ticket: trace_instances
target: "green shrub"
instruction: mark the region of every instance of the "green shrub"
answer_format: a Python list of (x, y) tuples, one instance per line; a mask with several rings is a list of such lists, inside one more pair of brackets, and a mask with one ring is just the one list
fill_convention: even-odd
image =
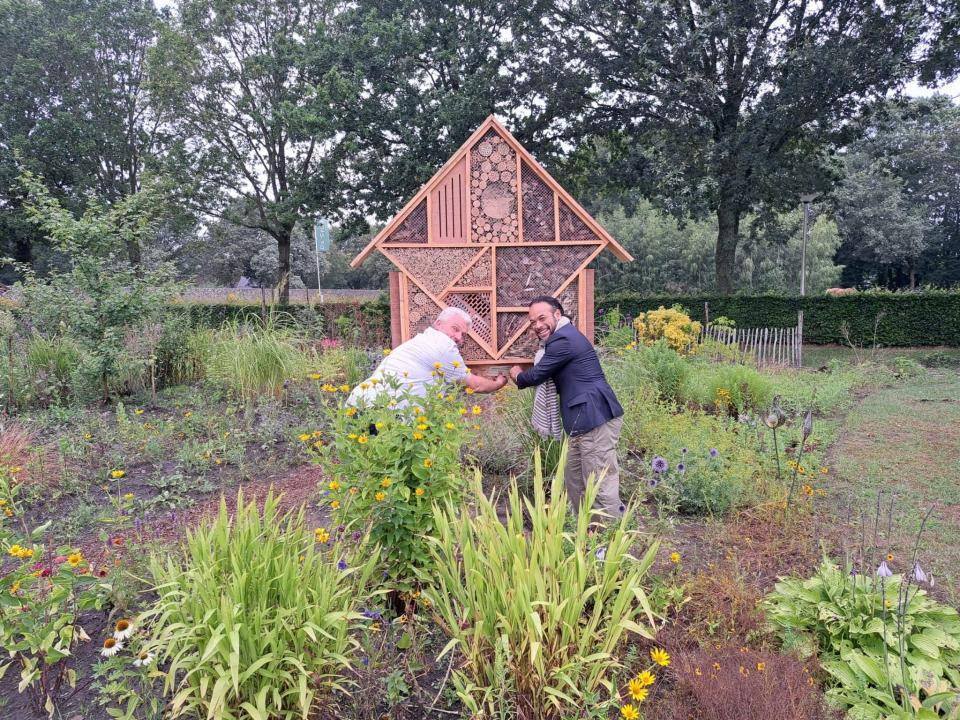
[(625, 352), (623, 358), (629, 362), (636, 362), (643, 369), (662, 400), (678, 404), (683, 402), (683, 390), (688, 380), (691, 370), (691, 364), (667, 345), (666, 341), (660, 340), (648, 346), (641, 346)]
[(701, 396), (687, 398), (695, 401), (703, 407), (712, 407), (722, 413), (731, 412), (738, 415), (742, 413), (764, 411), (768, 409), (773, 395), (773, 384), (770, 379), (751, 367), (740, 365), (724, 365), (706, 367), (692, 375), (702, 382)]
[(462, 453), (479, 420), (481, 407), (465, 405), (459, 389), (441, 381), (429, 387), (424, 397), (407, 393), (393, 380), (385, 391), (360, 411), (343, 403), (332, 403), (324, 407), (325, 427), (321, 441), (305, 434), (300, 438), (317, 460), (323, 463), (331, 480), (326, 499), (338, 521), (345, 524), (369, 524), (371, 540), (381, 546), (389, 575), (400, 588), (410, 588), (417, 569), (429, 561), (424, 539), (433, 532), (432, 504), (459, 500), (462, 496), (464, 471)]
[(307, 530), (302, 509), (286, 516), (279, 511), (277, 498), (271, 494), (264, 500), (262, 514), (254, 501), (246, 506), (240, 493), (232, 521), (223, 500), (216, 522), (187, 533), (186, 558), (152, 555), (149, 564), (158, 600), (140, 619), (152, 630), (146, 648), (154, 652), (164, 669), (164, 693), (172, 695), (171, 708), (174, 717), (307, 719), (312, 716), (321, 689), (345, 689), (343, 673), (349, 666), (350, 631), (363, 617), (357, 612), (376, 566), (376, 554), (349, 545), (343, 537), (331, 538), (325, 529)]
[(866, 720), (953, 717), (960, 708), (960, 620), (956, 610), (933, 600), (914, 582), (903, 589), (904, 578), (895, 575), (881, 583), (871, 570), (867, 576), (853, 574), (825, 559), (814, 576), (807, 580), (792, 578), (781, 581), (763, 604), (768, 618), (787, 643), (807, 652), (818, 651), (822, 666), (833, 682), (826, 696), (849, 712), (849, 717)]
[(891, 363), (894, 369), (894, 373), (898, 379), (911, 379), (921, 377), (926, 373), (925, 367), (912, 358), (899, 356), (892, 359)]
[[(645, 492), (648, 486), (655, 485), (654, 494), (662, 503), (683, 513), (701, 515), (722, 515), (739, 506), (764, 497), (764, 465), (757, 453), (753, 431), (746, 426), (699, 411), (674, 412), (670, 407), (648, 405), (637, 413), (623, 436), (626, 446), (643, 450), (643, 461), (632, 479), (623, 482), (626, 492), (641, 490)], [(669, 472), (658, 474), (653, 472), (651, 461), (658, 456), (666, 460), (670, 468)]]
[[(546, 499), (541, 471), (537, 462), (533, 498), (523, 498), (514, 481), (509, 488), (506, 521), (501, 520), (497, 505), (481, 493), (479, 473), (474, 482), (477, 504), (475, 513), (451, 502), (435, 509), (436, 536), (429, 541), (434, 568), (423, 576), (428, 597), (450, 642), (444, 651), (463, 653), (453, 674), (455, 688), (471, 717), (517, 716), (540, 720), (568, 717), (579, 713), (588, 702), (598, 712), (597, 699), (602, 691), (615, 698), (614, 674), (622, 665), (617, 651), (630, 632), (652, 639), (654, 618), (641, 583), (657, 552), (655, 541), (638, 561), (631, 556), (631, 546), (637, 539), (632, 527), (633, 507), (628, 507), (623, 518), (604, 538), (605, 556), (597, 558), (594, 538), (588, 533), (589, 513), (580, 513), (568, 531), (569, 514), (561, 474), (552, 478), (550, 503)], [(584, 502), (591, 505), (598, 489), (591, 483)]]
[(55, 403), (62, 404), (70, 402), (79, 394), (83, 394), (82, 389), (76, 387), (75, 372), (80, 363), (81, 351), (77, 343), (68, 337), (56, 336), (49, 338), (34, 332), (25, 342), (19, 360), (15, 360), (15, 371), (19, 381), (14, 391), (15, 396), (24, 404), (32, 404), (38, 402), (45, 404)]

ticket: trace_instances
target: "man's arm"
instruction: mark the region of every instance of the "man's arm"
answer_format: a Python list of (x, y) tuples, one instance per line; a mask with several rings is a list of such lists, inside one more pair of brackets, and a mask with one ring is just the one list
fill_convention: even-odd
[(565, 365), (570, 361), (571, 357), (570, 343), (568, 338), (561, 336), (547, 344), (544, 354), (539, 363), (524, 372), (518, 365), (511, 368), (511, 375), (520, 389), (541, 384), (552, 377)]
[(500, 375), (495, 378), (489, 378), (473, 373), (469, 373), (461, 382), (478, 393), (489, 393), (497, 391), (506, 385), (507, 381), (507, 375)]

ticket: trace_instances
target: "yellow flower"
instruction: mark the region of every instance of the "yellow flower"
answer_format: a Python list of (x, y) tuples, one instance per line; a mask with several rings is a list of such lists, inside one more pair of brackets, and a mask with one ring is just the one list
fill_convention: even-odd
[(120, 469), (115, 469), (110, 472), (110, 477), (114, 479), (118, 479), (123, 478), (126, 474), (124, 470)]
[(636, 680), (640, 683), (640, 687), (648, 687), (652, 686), (655, 682), (656, 676), (648, 670), (644, 670), (637, 675)]
[(888, 553), (886, 557), (886, 559), (888, 562), (892, 562), (894, 560), (894, 556), (892, 553)]
[(451, 422), (447, 422), (446, 424), (445, 422), (445, 428), (448, 430), (454, 430), (456, 426), (452, 423)]
[(339, 388), (340, 391), (346, 393), (350, 391), (350, 386), (346, 384), (342, 384)]
[(633, 679), (629, 681), (628, 688), (631, 698), (639, 703), (645, 700), (649, 692), (649, 690), (642, 685), (639, 679)]
[(354, 487), (350, 487), (352, 488), (349, 488), (349, 493), (352, 495), (356, 495), (358, 492), (358, 488)]
[(428, 429), (428, 425), (422, 423), (418, 425), (417, 424), (416, 429), (420, 431), (424, 431)]
[(321, 375), (318, 373), (311, 373), (309, 377), (311, 379), (316, 381), (321, 379)]
[(83, 436), (85, 440), (91, 440), (93, 436), (91, 433), (84, 433), (84, 436)]
[(814, 489), (808, 484), (804, 484), (802, 487), (802, 493), (808, 497), (814, 495)]
[(747, 670), (743, 665), (739, 665), (739, 673), (744, 676), (748, 676), (749, 674), (749, 670)]
[(621, 707), (620, 714), (624, 720), (639, 720), (640, 714), (638, 710), (633, 704), (628, 704)]
[(310, 440), (311, 439), (311, 435), (307, 433), (303, 433), (299, 435), (298, 436), (298, 440), (302, 442), (306, 442)]
[(415, 495), (419, 497), (421, 497), (425, 494), (425, 490), (421, 487), (417, 487), (415, 491)]
[(425, 458), (423, 462), (423, 466), (426, 468), (431, 468), (433, 465), (433, 460), (429, 458)]
[(12, 509), (8, 507), (4, 509), (4, 513), (7, 518), (13, 517), (14, 513)]
[(0, 498), (0, 507), (2, 507), (6, 505), (7, 501), (6, 499)]
[(469, 387), (465, 389), (466, 394), (471, 395), (475, 393), (475, 389)]
[(440, 361), (436, 362), (433, 365), (434, 368), (439, 370), (440, 369), (444, 366), (443, 365)]
[(135, 415), (142, 415), (144, 412), (144, 410), (140, 408), (138, 408), (134, 410)]
[(186, 411), (184, 414), (184, 418), (189, 418), (193, 415), (192, 411)]
[(333, 480), (329, 482), (328, 486), (329, 490), (334, 491), (336, 491), (340, 489), (340, 484), (337, 480)]
[(467, 410), (466, 408), (462, 407), (458, 409), (459, 414), (462, 415), (466, 415), (468, 411)]
[(76, 567), (83, 563), (84, 559), (81, 552), (71, 553), (67, 558), (67, 562), (73, 567)]
[(331, 503), (331, 509), (336, 510), (340, 508), (340, 501), (338, 500), (333, 500)]
[(454, 368), (459, 368), (461, 365), (462, 364), (458, 361), (452, 361), (452, 363), (451, 363)]
[(418, 432), (414, 432), (413, 435), (413, 439), (416, 440), (422, 440), (424, 436), (423, 435), (422, 433)]
[(381, 502), (385, 499), (386, 495), (383, 491), (378, 491), (375, 495), (375, 499), (377, 502)]
[(424, 424), (428, 422), (428, 418), (424, 415), (420, 414), (416, 419), (417, 423), (422, 424)]
[(757, 662), (756, 667), (757, 671), (762, 672), (766, 671), (765, 670), (765, 662)]
[(819, 472), (822, 474), (828, 474), (829, 471), (827, 467), (820, 467)]
[(669, 666), (670, 662), (670, 655), (664, 650), (660, 648), (655, 648), (650, 651), (650, 658), (656, 663), (664, 667)]
[(345, 413), (348, 417), (352, 417), (356, 415), (358, 410), (354, 407), (349, 407), (345, 412)]
[(392, 479), (388, 477), (382, 480), (380, 484), (382, 488), (389, 488), (392, 484)]
[(347, 435), (348, 439), (352, 440), (356, 440), (358, 437), (359, 436), (355, 433), (351, 433)]
[(19, 592), (21, 585), (19, 580), (14, 582), (11, 586), (9, 591), (11, 595), (15, 595)]
[(128, 492), (123, 495), (122, 498), (124, 501), (128, 502), (132, 501), (135, 497), (133, 493)]
[(315, 539), (317, 543), (325, 544), (329, 541), (330, 535), (328, 531), (324, 528), (317, 528), (315, 531)]
[(383, 430), (384, 426), (385, 426), (383, 422), (376, 422), (374, 426), (378, 431)]
[(482, 413), (482, 410), (480, 406), (476, 405), (474, 405), (471, 410), (472, 414), (474, 415), (478, 415)]
[(721, 665), (717, 662), (714, 662), (713, 664), (713, 668), (715, 671), (719, 671), (721, 669)]
[(368, 438), (366, 435), (362, 435), (357, 438), (357, 442), (360, 444), (365, 444), (368, 442)]
[(681, 556), (679, 552), (674, 551), (670, 554), (669, 559), (671, 563), (675, 564), (679, 564), (681, 560)]
[(384, 356), (387, 356), (391, 354), (391, 350), (387, 348), (384, 348), (383, 351), (382, 350)]

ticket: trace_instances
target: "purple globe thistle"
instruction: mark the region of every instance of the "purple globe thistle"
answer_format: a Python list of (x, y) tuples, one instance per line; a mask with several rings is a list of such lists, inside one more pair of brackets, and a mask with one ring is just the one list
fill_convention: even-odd
[(685, 456), (688, 452), (688, 448), (687, 447), (683, 447), (681, 450), (681, 454)]
[(651, 490), (656, 488), (659, 484), (659, 478), (657, 477), (651, 477), (648, 481), (648, 486)]
[(681, 475), (685, 473), (686, 469), (686, 465), (682, 462), (680, 462), (676, 467), (677, 472)]
[(337, 566), (340, 571), (344, 571), (348, 568), (348, 564), (347, 563), (344, 559), (340, 559), (337, 564)]
[(653, 460), (651, 464), (653, 470), (657, 473), (662, 473), (667, 471), (669, 467), (668, 463), (663, 457), (657, 456)]
[(714, 447), (709, 450), (709, 453), (710, 457), (715, 459), (719, 457), (720, 454), (718, 449)]
[(876, 572), (877, 576), (883, 578), (887, 578), (892, 577), (893, 573), (887, 564), (886, 560), (882, 560)]
[(360, 531), (354, 531), (351, 536), (354, 542), (359, 542), (362, 536)]

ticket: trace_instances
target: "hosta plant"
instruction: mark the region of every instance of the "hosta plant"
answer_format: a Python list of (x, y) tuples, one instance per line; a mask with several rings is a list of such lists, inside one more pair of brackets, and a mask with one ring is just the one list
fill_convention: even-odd
[[(633, 527), (633, 508), (599, 541), (589, 531), (589, 512), (571, 519), (561, 476), (554, 477), (548, 502), (539, 465), (535, 458), (533, 498), (522, 497), (514, 480), (509, 489), (505, 521), (500, 518), (495, 502), (483, 495), (478, 476), (474, 482), (477, 506), (471, 510), (450, 504), (435, 509), (436, 537), (429, 539), (434, 568), (422, 577), (428, 585), (424, 592), (441, 627), (450, 638), (443, 654), (455, 652), (453, 678), (456, 691), (472, 717), (514, 716), (542, 720), (560, 719), (582, 709), (590, 698), (604, 697), (614, 711), (616, 698), (615, 673), (622, 667), (617, 651), (629, 635), (652, 638), (654, 616), (641, 582), (657, 551), (656, 541), (636, 560), (630, 548), (638, 539)], [(590, 507), (598, 491), (591, 482), (584, 501)]]
[(364, 620), (358, 610), (376, 565), (376, 554), (362, 549), (348, 532), (306, 528), (303, 511), (281, 514), (276, 496), (268, 495), (261, 511), (255, 502), (245, 505), (241, 494), (232, 520), (223, 501), (216, 521), (188, 534), (185, 558), (153, 556), (149, 563), (158, 599), (140, 620), (153, 631), (145, 650), (156, 654), (160, 667), (165, 667), (164, 692), (172, 696), (171, 716), (261, 720), (288, 720), (310, 717), (321, 694), (346, 688), (343, 673), (351, 665), (351, 628)]
[(786, 641), (809, 652), (818, 650), (823, 668), (834, 682), (826, 697), (848, 711), (849, 717), (865, 720), (886, 720), (890, 718), (956, 718), (960, 708), (960, 621), (957, 611), (930, 598), (916, 583), (892, 574), (884, 561), (877, 577), (852, 574), (825, 559), (814, 576), (806, 580), (794, 578), (781, 581), (765, 602), (766, 615)]

